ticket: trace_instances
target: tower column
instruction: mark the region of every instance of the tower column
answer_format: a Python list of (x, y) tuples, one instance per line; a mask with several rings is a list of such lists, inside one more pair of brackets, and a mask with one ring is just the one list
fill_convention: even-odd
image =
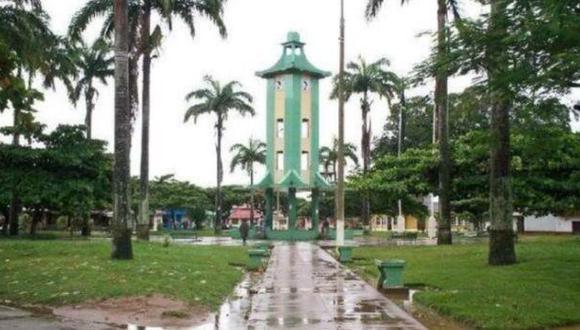
[(312, 215), (311, 213), (312, 228), (314, 232), (318, 235), (319, 231), (319, 196), (320, 194), (319, 189), (314, 189), (312, 190), (311, 197), (311, 209)]
[(296, 229), (297, 215), (297, 207), (296, 192), (296, 188), (289, 188), (288, 203), (288, 219), (288, 229), (291, 230)]
[(272, 230), (273, 228), (273, 189), (271, 188), (267, 188), (265, 194), (265, 228), (268, 229)]

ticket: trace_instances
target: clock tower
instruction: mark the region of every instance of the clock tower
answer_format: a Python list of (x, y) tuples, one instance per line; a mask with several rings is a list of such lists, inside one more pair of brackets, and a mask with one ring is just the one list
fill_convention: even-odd
[[(258, 76), (267, 80), (267, 104), (266, 127), (267, 145), (266, 176), (256, 185), (266, 191), (266, 207), (265, 218), (267, 234), (270, 238), (291, 239), (314, 239), (318, 234), (318, 207), (320, 190), (330, 188), (328, 184), (319, 172), (319, 80), (328, 77), (330, 73), (316, 68), (307, 60), (299, 34), (289, 31), (286, 42), (282, 43), (282, 55), (276, 64), (267, 70), (257, 72)], [(301, 231), (297, 229), (297, 211), (296, 192), (301, 190), (312, 192), (312, 231)], [(288, 230), (284, 232), (273, 231), (273, 196), (275, 191), (288, 193)]]

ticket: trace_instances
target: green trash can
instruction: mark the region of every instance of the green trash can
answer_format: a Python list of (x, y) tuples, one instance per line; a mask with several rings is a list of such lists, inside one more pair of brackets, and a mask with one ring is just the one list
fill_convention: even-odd
[(266, 251), (266, 255), (269, 255), (270, 249), (270, 243), (264, 242), (260, 243), (259, 242), (256, 246), (256, 248), (264, 251), (265, 253)]
[(379, 284), (383, 289), (392, 288), (398, 288), (403, 287), (403, 273), (405, 265), (405, 260), (391, 259), (393, 260), (377, 261), (376, 263), (381, 275), (379, 279)]
[(260, 270), (263, 266), (263, 261), (262, 259), (266, 256), (266, 252), (264, 250), (258, 249), (253, 249), (248, 251), (249, 255), (249, 260), (247, 265), (247, 269), (253, 271)]
[(350, 262), (352, 258), (352, 247), (348, 246), (340, 246), (339, 248), (338, 246), (339, 256), (339, 260), (341, 263)]

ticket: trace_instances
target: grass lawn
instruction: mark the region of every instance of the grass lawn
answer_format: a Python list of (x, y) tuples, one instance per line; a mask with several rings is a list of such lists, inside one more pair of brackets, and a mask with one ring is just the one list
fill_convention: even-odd
[(504, 267), (492, 267), (487, 265), (487, 243), (447, 246), (400, 246), (356, 248), (353, 255), (354, 260), (351, 266), (365, 277), (378, 278), (379, 273), (374, 264), (375, 259), (399, 258), (407, 261), (404, 278), (406, 285), (425, 285), (426, 289), (415, 295), (415, 301), (434, 310), (475, 327), (486, 328), (541, 328), (576, 324), (580, 324), (580, 237), (566, 236), (522, 236), (517, 246), (518, 264)]
[(212, 309), (217, 308), (230, 293), (243, 276), (243, 272), (229, 263), (241, 264), (247, 261), (246, 249), (238, 247), (196, 246), (187, 246), (173, 245), (164, 248), (160, 243), (133, 242), (135, 259), (131, 261), (112, 261), (109, 257), (111, 250), (110, 242), (106, 240), (52, 240), (48, 241), (19, 239), (15, 240), (3, 239), (0, 244), (0, 300), (9, 300), (17, 304), (30, 303), (56, 305), (75, 303), (95, 299), (154, 294), (160, 294), (205, 306)]

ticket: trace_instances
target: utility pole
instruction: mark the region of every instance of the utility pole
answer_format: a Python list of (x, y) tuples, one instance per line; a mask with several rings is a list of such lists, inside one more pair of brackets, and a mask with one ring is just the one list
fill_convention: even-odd
[(344, 52), (345, 30), (344, 7), (344, 0), (340, 0), (340, 15), (339, 60), (338, 100), (339, 105), (338, 122), (338, 174), (336, 190), (336, 246), (344, 246), (344, 162)]

